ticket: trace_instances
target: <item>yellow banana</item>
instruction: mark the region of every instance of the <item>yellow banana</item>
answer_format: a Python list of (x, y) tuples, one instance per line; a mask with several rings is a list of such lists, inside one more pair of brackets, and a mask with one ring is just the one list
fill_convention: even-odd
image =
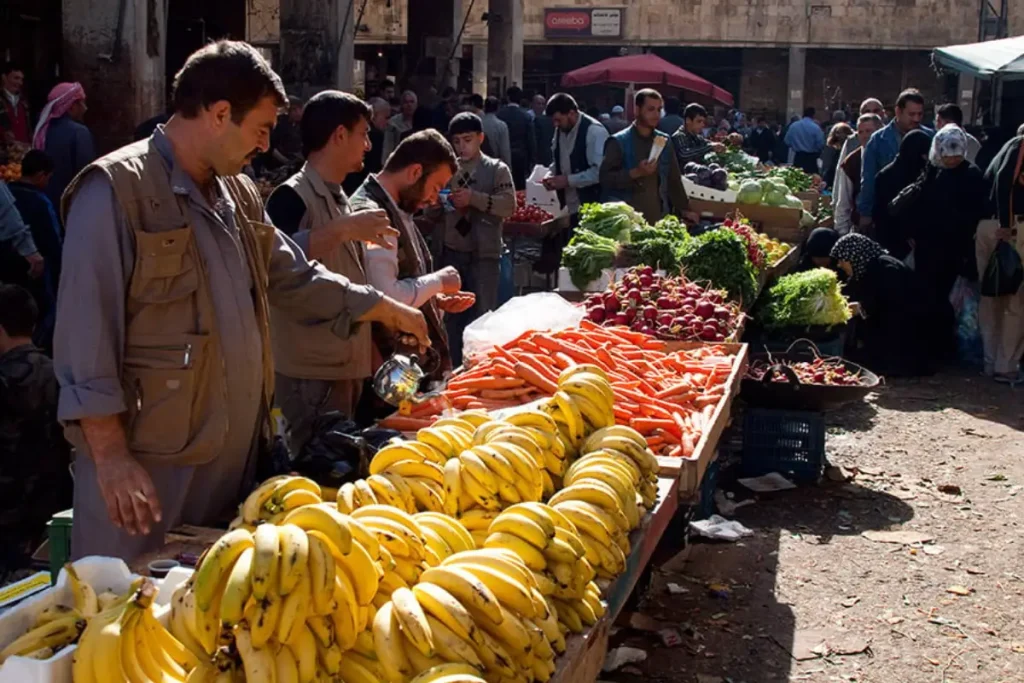
[(485, 543), (486, 548), (507, 548), (513, 551), (523, 560), (527, 567), (536, 571), (543, 571), (547, 565), (546, 559), (540, 550), (519, 537), (503, 532), (488, 533)]
[(443, 485), (443, 470), (441, 466), (433, 462), (427, 461), (402, 460), (392, 464), (388, 469), (388, 471), (402, 476), (406, 478), (421, 478), (430, 480), (440, 485)]
[(386, 471), (395, 463), (408, 460), (421, 462), (428, 459), (427, 455), (428, 451), (420, 448), (421, 444), (410, 441), (394, 441), (381, 448), (374, 456), (370, 462), (368, 470), (370, 474), (380, 474)]
[(297, 489), (289, 492), (281, 498), (280, 511), (288, 511), (305, 505), (318, 504), (323, 502), (319, 495), (311, 491), (304, 489)]
[(246, 550), (255, 547), (251, 532), (241, 529), (236, 529), (225, 534), (209, 548), (195, 574), (194, 589), (197, 607), (201, 610), (209, 610), (220, 585), (227, 576), (239, 556)]
[(339, 512), (350, 514), (353, 510), (357, 508), (355, 497), (355, 488), (353, 482), (346, 482), (339, 487), (336, 499), (336, 506)]
[(503, 454), (489, 444), (485, 444), (474, 446), (470, 451), (481, 459), (488, 470), (494, 473), (498, 478), (503, 479), (510, 483), (515, 482), (516, 474), (511, 464)]
[(512, 679), (516, 679), (516, 669), (514, 659), (500, 642), (481, 627), (480, 636), (483, 642), (483, 646), (476, 646), (476, 652), (484, 663), (488, 673)]
[(302, 624), (296, 631), (291, 641), (286, 644), (297, 662), (298, 674), (300, 683), (311, 683), (317, 679), (317, 652), (315, 636), (306, 624)]
[(601, 367), (591, 363), (579, 363), (563, 370), (560, 374), (558, 380), (559, 384), (568, 380), (575, 375), (583, 373), (590, 373), (602, 378), (605, 382), (609, 381), (608, 375)]
[(530, 593), (529, 587), (519, 582), (512, 576), (489, 566), (468, 562), (449, 566), (461, 569), (477, 577), (498, 598), (499, 602), (508, 606), (518, 613), (528, 618), (535, 617), (536, 609)]
[(515, 504), (520, 502), (524, 499), (519, 492), (514, 481), (512, 482), (496, 476), (496, 481), (498, 485), (499, 493), (499, 499), (506, 504)]
[(502, 610), (503, 618), (501, 624), (494, 624), (483, 620), (480, 625), (487, 632), (506, 646), (506, 650), (514, 657), (529, 653), (532, 648), (531, 637), (523, 622), (512, 610), (506, 609), (503, 605)]
[(241, 621), (246, 603), (252, 591), (251, 569), (254, 553), (254, 547), (248, 547), (240, 554), (227, 578), (227, 582), (221, 594), (220, 607), (220, 620), (231, 627)]
[(428, 478), (407, 477), (407, 481), (410, 486), (417, 504), (417, 508), (421, 510), (439, 512), (443, 511), (444, 503), (444, 495), (443, 484)]
[(530, 588), (538, 587), (534, 574), (514, 551), (504, 548), (484, 548), (463, 552), (442, 562), (441, 566), (459, 565), (465, 563), (473, 563), (488, 566), (509, 576), (518, 582)]
[(569, 438), (572, 443), (578, 444), (583, 437), (585, 428), (583, 422), (583, 417), (579, 408), (570, 395), (563, 391), (559, 390), (553, 395), (554, 404), (565, 420), (568, 431)]
[(466, 607), (450, 593), (440, 586), (432, 583), (418, 583), (412, 587), (413, 593), (427, 615), (431, 616), (444, 624), (457, 636), (468, 641), (479, 642), (476, 623)]
[(86, 628), (87, 621), (83, 616), (76, 614), (70, 614), (53, 620), (30, 630), (16, 639), (0, 651), (0, 665), (9, 657), (25, 655), (46, 647), (56, 649), (67, 645), (77, 640)]
[(495, 511), (501, 510), (502, 506), (497, 497), (497, 483), (495, 480), (494, 485), (495, 492), (493, 493), (479, 481), (476, 477), (472, 475), (468, 468), (464, 466), (462, 469), (461, 488), (463, 495), (468, 497), (471, 503), (465, 506), (460, 499), (460, 505), (463, 509), (467, 509), (476, 505), (486, 510)]
[(278, 587), (278, 578), (280, 543), (280, 535), (277, 527), (271, 524), (262, 524), (257, 527), (253, 535), (254, 543), (254, 553), (251, 570), (252, 596), (258, 600), (262, 600), (270, 589)]
[(463, 482), (465, 483), (468, 478), (476, 480), (487, 492), (492, 497), (498, 495), (498, 487), (495, 475), (488, 467), (484, 460), (474, 451), (465, 451), (458, 456), (462, 462), (463, 472)]
[(299, 672), (298, 663), (290, 649), (285, 646), (280, 646), (276, 651), (273, 656), (275, 663), (275, 674), (274, 679), (275, 683), (299, 683)]
[(276, 630), (277, 640), (282, 643), (290, 643), (295, 636), (297, 630), (304, 622), (309, 613), (310, 601), (310, 581), (307, 575), (288, 595), (284, 597)]
[(383, 504), (401, 510), (405, 510), (405, 502), (397, 488), (390, 480), (380, 475), (370, 475), (366, 480), (367, 484), (371, 489), (378, 501)]
[(482, 670), (484, 665), (471, 643), (461, 638), (443, 623), (432, 616), (427, 616), (427, 625), (431, 629), (438, 656), (449, 662), (464, 662)]
[(429, 668), (418, 675), (409, 683), (483, 683), (484, 679), (476, 668), (468, 664), (456, 663), (446, 663)]
[(245, 523), (252, 524), (258, 523), (265, 512), (264, 507), (272, 500), (275, 490), (287, 480), (293, 478), (289, 475), (281, 475), (269, 479), (263, 482), (246, 497), (241, 509), (241, 516)]
[(435, 567), (426, 569), (421, 576), (421, 583), (433, 583), (444, 589), (456, 598), (468, 609), (473, 610), (495, 623), (500, 623), (502, 618), (498, 599), (486, 584), (479, 579), (475, 574), (457, 566)]
[(577, 612), (566, 602), (555, 599), (553, 601), (555, 605), (559, 622), (563, 624), (573, 633), (582, 633), (585, 628)]
[(416, 502), (410, 487), (403, 476), (390, 472), (385, 472), (380, 475), (389, 481), (398, 490), (403, 502), (402, 510), (413, 514), (416, 510)]
[(339, 678), (346, 683), (381, 683), (377, 675), (372, 671), (373, 664), (370, 669), (351, 655), (343, 655), (340, 660), (338, 670)]
[(99, 611), (98, 597), (94, 588), (87, 582), (80, 578), (73, 564), (67, 562), (64, 566), (65, 574), (69, 580), (74, 608), (84, 617), (88, 618), (96, 615)]
[(486, 531), (500, 513), (496, 511), (491, 511), (480, 509), (470, 509), (462, 512), (458, 519), (461, 525), (469, 531)]
[(358, 479), (353, 482), (354, 492), (354, 501), (356, 505), (356, 509), (363, 506), (376, 504), (379, 502), (373, 490), (364, 479)]
[[(305, 531), (319, 531), (332, 543), (337, 550), (343, 554), (349, 553), (352, 545), (352, 531), (347, 521), (349, 518), (335, 509), (321, 505), (302, 507), (291, 511), (284, 517), (282, 529), (289, 525), (294, 525)], [(287, 595), (286, 591), (282, 590), (282, 594)]]
[(544, 550), (550, 539), (554, 538), (554, 526), (551, 527), (550, 532), (530, 517), (519, 513), (505, 511), (489, 527), (489, 533), (504, 532), (516, 536), (526, 541), (539, 550)]
[(400, 588), (391, 593), (391, 600), (394, 606), (394, 610), (401, 624), (403, 635), (427, 658), (433, 657), (435, 653), (435, 643), (430, 626), (424, 613), (413, 592), (406, 588)]
[(557, 492), (549, 499), (548, 504), (555, 508), (561, 501), (575, 500), (588, 502), (598, 506), (610, 515), (620, 529), (627, 532), (633, 528), (627, 516), (623, 510), (619, 495), (604, 483), (595, 481), (584, 481), (567, 487)]
[(391, 601), (387, 601), (376, 613), (372, 626), (374, 646), (378, 660), (391, 681), (403, 681), (414, 672), (403, 648), (403, 637), (399, 620)]
[(443, 484), (445, 496), (444, 500), (443, 509), (444, 513), (453, 517), (458, 515), (459, 511), (459, 501), (461, 490), (461, 460), (458, 458), (451, 458), (446, 462), (444, 467)]
[(246, 606), (244, 616), (250, 627), (251, 636), (254, 646), (263, 647), (275, 632), (280, 617), (283, 600), (277, 593), (276, 589), (271, 589), (265, 595), (263, 599), (252, 598)]
[[(292, 592), (298, 585), (305, 581), (308, 574), (308, 557), (309, 551), (307, 534), (300, 527), (293, 524), (285, 524), (276, 528), (279, 535), (280, 563), (277, 572), (277, 590), (279, 595), (286, 596)], [(294, 512), (310, 511), (315, 508), (304, 508)]]
[(333, 610), (332, 601), (335, 586), (336, 564), (328, 543), (318, 534), (308, 535), (309, 551), (309, 558), (308, 562), (311, 585), (312, 611), (318, 615), (327, 615)]

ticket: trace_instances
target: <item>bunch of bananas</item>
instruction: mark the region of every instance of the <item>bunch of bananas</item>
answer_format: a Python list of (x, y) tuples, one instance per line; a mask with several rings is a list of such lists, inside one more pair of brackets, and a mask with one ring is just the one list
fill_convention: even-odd
[(110, 607), (121, 598), (116, 593), (106, 592), (98, 595), (89, 583), (81, 579), (73, 565), (67, 562), (64, 569), (71, 595), (72, 606), (59, 603), (44, 608), (36, 616), (30, 629), (0, 651), (0, 666), (8, 657), (15, 656), (46, 660), (62, 649), (77, 642), (89, 619)]
[(205, 662), (221, 660), (233, 641), (248, 682), (275, 680), (268, 672), (285, 670), (289, 674), (282, 680), (313, 681), (319, 670), (338, 676), (343, 652), (355, 646), (360, 633), (366, 630), (375, 612), (373, 602), (386, 571), (398, 566), (395, 559), (379, 539), (382, 534), (359, 519), (340, 513), (331, 503), (318, 503), (295, 508), (284, 514), (280, 526), (268, 522), (258, 525), (254, 534), (240, 527), (227, 533), (204, 554), (193, 577), (172, 596), (171, 632)]
[(542, 409), (553, 417), (568, 447), (569, 456), (574, 458), (586, 437), (593, 431), (616, 424), (613, 409), (614, 397), (611, 385), (604, 370), (593, 364), (580, 364), (563, 370), (559, 378), (558, 389), (552, 398), (542, 405)]
[(548, 602), (549, 609), (556, 614), (558, 622), (576, 634), (594, 623), (605, 613), (600, 598), (600, 589), (593, 583), (596, 573), (594, 567), (599, 558), (595, 552), (587, 547), (573, 522), (556, 508), (540, 503), (525, 503), (510, 508), (498, 515), (490, 527), (484, 547), (505, 549), (513, 551), (531, 572), (541, 593)]
[(108, 608), (91, 618), (82, 634), (73, 658), (72, 671), (74, 683), (177, 683), (213, 680), (214, 667), (199, 658), (170, 633), (155, 617), (151, 607), (158, 588), (148, 580), (139, 579), (130, 592), (114, 601)]
[(258, 524), (265, 521), (275, 524), (279, 523), (287, 513), (302, 506), (322, 503), (322, 491), (317, 483), (307, 477), (288, 475), (279, 475), (266, 480), (250, 493), (240, 507), (239, 514), (229, 525), (229, 529), (243, 528), (253, 532)]
[(373, 623), (373, 656), (384, 673), (383, 681), (449, 681), (441, 673), (461, 676), (453, 681), (474, 680), (470, 675), (492, 680), (547, 680), (554, 670), (556, 652), (564, 652), (565, 642), (556, 618), (538, 587), (537, 579), (518, 555), (507, 548), (458, 552), (423, 572), (419, 582), (408, 589), (395, 590), (389, 601), (378, 610)]

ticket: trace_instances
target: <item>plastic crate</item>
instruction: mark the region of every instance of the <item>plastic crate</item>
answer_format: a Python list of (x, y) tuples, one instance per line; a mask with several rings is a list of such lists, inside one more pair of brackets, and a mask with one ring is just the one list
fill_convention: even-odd
[(754, 477), (773, 472), (779, 472), (797, 483), (814, 483), (821, 477), (825, 462), (825, 422), (823, 413), (756, 409), (752, 408), (747, 410), (744, 417), (743, 448), (741, 468), (744, 477)]
[(73, 518), (73, 510), (69, 509), (55, 514), (47, 524), (49, 561), (49, 566), (51, 574), (51, 582), (56, 584), (57, 578), (64, 564), (69, 561), (71, 554), (71, 542)]
[(715, 513), (715, 509), (714, 494), (718, 486), (721, 454), (708, 465), (700, 485), (699, 492), (699, 496), (694, 514), (696, 520), (706, 519)]

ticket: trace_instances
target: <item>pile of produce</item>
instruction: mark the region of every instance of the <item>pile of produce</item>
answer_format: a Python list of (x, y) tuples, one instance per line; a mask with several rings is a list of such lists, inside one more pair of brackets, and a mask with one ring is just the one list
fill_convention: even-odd
[(21, 177), (21, 164), (17, 162), (13, 162), (1, 165), (0, 166), (0, 181), (9, 182), (18, 181)]
[(706, 166), (696, 162), (690, 162), (685, 165), (682, 175), (695, 184), (717, 190), (724, 191), (728, 189), (728, 171), (717, 163), (713, 162)]
[(599, 278), (603, 270), (610, 268), (614, 265), (619, 244), (613, 239), (601, 236), (585, 228), (577, 228), (568, 245), (563, 249), (562, 258), (562, 265), (567, 268), (573, 283), (577, 288), (582, 290), (591, 282)]
[(790, 189), (783, 180), (767, 177), (759, 180), (755, 179), (749, 179), (742, 181), (737, 191), (737, 202), (741, 204), (762, 204), (768, 206), (796, 209), (803, 209), (803, 202), (797, 197), (790, 193)]
[(629, 242), (631, 232), (635, 229), (648, 225), (643, 216), (632, 207), (624, 202), (587, 203), (581, 207), (579, 228), (588, 230), (600, 236), (620, 242)]
[(767, 290), (759, 302), (755, 315), (767, 329), (787, 327), (828, 326), (844, 323), (850, 318), (848, 302), (841, 292), (836, 273), (828, 269), (818, 268), (781, 277)]
[(743, 241), (747, 251), (748, 259), (756, 272), (759, 272), (769, 265), (769, 261), (765, 252), (761, 245), (761, 241), (757, 232), (750, 226), (749, 222), (741, 221), (736, 221), (728, 218), (722, 223), (722, 228), (735, 232)]
[[(747, 378), (761, 381), (772, 367), (783, 365), (792, 369), (801, 383), (808, 384), (834, 386), (858, 386), (862, 384), (863, 380), (859, 372), (849, 372), (841, 359), (819, 357), (812, 361), (757, 361), (751, 364), (746, 374)], [(771, 382), (789, 382), (786, 376), (780, 372), (776, 372), (773, 376)]]
[(527, 223), (540, 224), (552, 219), (555, 217), (551, 213), (539, 206), (534, 204), (527, 204), (526, 199), (525, 191), (516, 191), (516, 208), (513, 214), (506, 221), (516, 223)]
[(820, 179), (816, 176), (812, 176), (801, 169), (793, 166), (776, 166), (767, 173), (768, 178), (781, 180), (792, 193), (805, 192), (811, 190)]
[(756, 233), (756, 237), (761, 248), (766, 255), (767, 265), (774, 266), (787, 256), (793, 248), (792, 246), (770, 237), (763, 233)]
[(682, 250), (691, 237), (685, 226), (673, 215), (668, 215), (650, 227), (645, 223), (632, 231), (629, 243), (620, 245), (617, 263), (624, 266), (644, 265), (671, 273), (678, 272)]
[(632, 269), (620, 282), (612, 284), (607, 292), (590, 295), (585, 302), (588, 320), (599, 324), (628, 326), (633, 330), (665, 340), (690, 341), (723, 341), (732, 336), (740, 326), (743, 316), (736, 305), (727, 301), (726, 292), (707, 289), (682, 277), (664, 277), (654, 274), (650, 266)]
[(713, 152), (705, 156), (705, 160), (709, 166), (716, 163), (728, 171), (734, 173), (752, 172), (760, 164), (757, 158), (747, 154), (741, 149), (737, 147), (729, 146), (722, 152)]
[(752, 303), (757, 293), (757, 281), (754, 268), (748, 256), (746, 242), (735, 232), (728, 229), (718, 229), (703, 233), (686, 244), (681, 255), (682, 270), (688, 279), (700, 282), (709, 282), (713, 287), (727, 290), (730, 298), (748, 305)]

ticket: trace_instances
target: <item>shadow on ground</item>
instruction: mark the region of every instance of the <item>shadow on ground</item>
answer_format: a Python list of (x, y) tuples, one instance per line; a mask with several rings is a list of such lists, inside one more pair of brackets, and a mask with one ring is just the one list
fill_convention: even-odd
[(958, 410), (983, 420), (999, 423), (1018, 430), (1024, 430), (1024, 387), (1012, 388), (968, 370), (959, 370), (932, 377), (890, 380), (877, 395), (875, 402), (879, 408), (903, 412), (941, 412), (947, 410)]

